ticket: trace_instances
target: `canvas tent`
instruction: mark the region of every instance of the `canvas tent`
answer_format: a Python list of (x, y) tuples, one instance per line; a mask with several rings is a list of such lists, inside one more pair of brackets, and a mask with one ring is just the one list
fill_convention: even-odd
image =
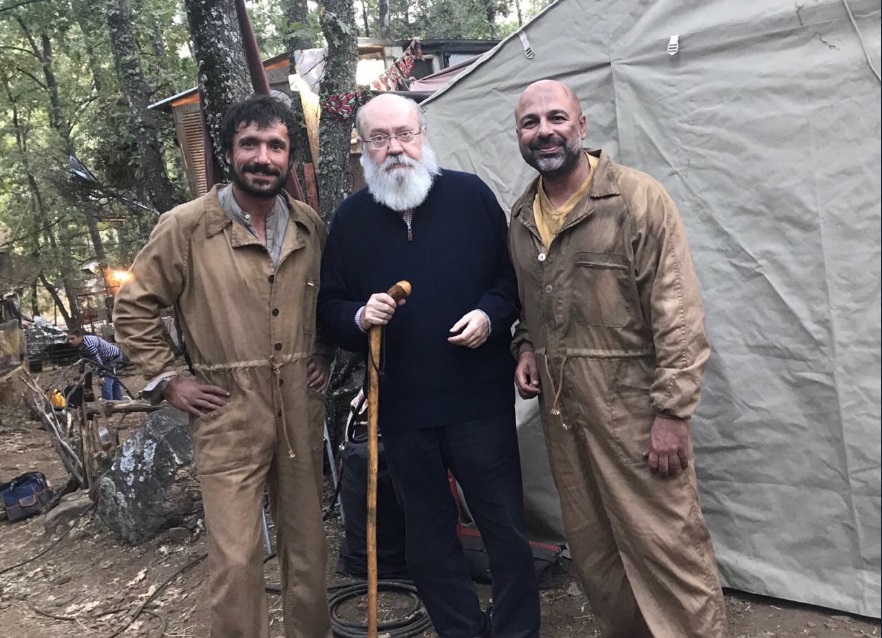
[[(669, 189), (684, 216), (704, 294), (713, 353), (694, 425), (703, 508), (712, 532), (724, 581), (728, 587), (880, 617), (880, 169), (880, 83), (866, 60), (880, 67), (880, 0), (612, 0), (559, 0), (422, 105), (441, 165), (481, 174), (508, 208), (534, 173), (520, 160), (512, 118), (516, 98), (528, 82), (547, 77), (564, 80), (579, 94), (588, 119), (588, 145), (607, 149), (616, 160), (654, 175)], [(549, 535), (556, 526), (534, 404), (523, 404), (519, 414), (531, 522), (544, 521)]]

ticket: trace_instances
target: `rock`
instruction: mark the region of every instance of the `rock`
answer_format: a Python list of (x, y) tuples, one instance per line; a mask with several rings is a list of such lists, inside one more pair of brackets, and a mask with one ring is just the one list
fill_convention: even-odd
[(185, 542), (190, 538), (191, 532), (189, 529), (181, 527), (174, 527), (170, 529), (169, 528), (167, 536), (170, 543), (181, 543)]
[(80, 541), (86, 539), (92, 535), (84, 529), (77, 529), (70, 532), (67, 537), (68, 541)]
[(66, 529), (73, 525), (93, 504), (89, 498), (87, 492), (79, 491), (64, 496), (55, 507), (46, 514), (43, 522), (45, 533), (50, 535)]
[(565, 593), (571, 596), (580, 597), (582, 596), (582, 591), (578, 584), (574, 582), (571, 582), (567, 589)]
[(63, 575), (54, 580), (53, 583), (55, 585), (62, 585), (66, 584), (71, 581), (71, 577), (68, 575)]
[(147, 415), (140, 427), (122, 446), (110, 471), (101, 477), (98, 492), (98, 513), (103, 523), (125, 542), (134, 545), (141, 544), (174, 527), (183, 527), (193, 531), (202, 515), (202, 501), (194, 463), (187, 415), (170, 407)]

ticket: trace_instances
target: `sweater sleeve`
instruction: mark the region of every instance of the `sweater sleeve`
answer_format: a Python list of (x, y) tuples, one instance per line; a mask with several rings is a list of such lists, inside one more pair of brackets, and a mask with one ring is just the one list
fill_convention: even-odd
[(358, 328), (355, 322), (355, 316), (360, 307), (365, 304), (366, 300), (356, 299), (347, 279), (345, 252), (341, 238), (343, 231), (341, 227), (343, 220), (339, 208), (330, 229), (322, 260), (321, 283), (318, 299), (318, 318), (327, 338), (340, 347), (350, 351), (357, 352), (365, 350), (367, 346), (367, 334)]
[(515, 271), (510, 258), (508, 242), (508, 227), (505, 215), (495, 196), (488, 186), (479, 180), (480, 196), (491, 226), (496, 257), (496, 277), (491, 287), (482, 294), (475, 308), (486, 313), (491, 322), (491, 335), (510, 335), (512, 325), (517, 316), (519, 306)]

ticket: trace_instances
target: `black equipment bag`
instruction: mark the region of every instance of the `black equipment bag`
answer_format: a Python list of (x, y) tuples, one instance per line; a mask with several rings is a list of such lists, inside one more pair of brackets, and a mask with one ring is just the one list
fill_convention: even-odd
[[(367, 577), (367, 538), (366, 534), (367, 508), (367, 443), (347, 442), (340, 455), (341, 463), (341, 504), (345, 520), (344, 529), (345, 534), (339, 549), (338, 572), (355, 577)], [(399, 507), (381, 442), (378, 457), (377, 498), (377, 555), (378, 577), (384, 579), (408, 578), (405, 551), (405, 518)]]
[(5, 510), (8, 522), (15, 522), (39, 514), (50, 500), (52, 495), (45, 477), (41, 472), (28, 472), (0, 485), (0, 499)]
[[(365, 415), (359, 407), (351, 411), (345, 434), (345, 441), (340, 454), (340, 501), (344, 517), (344, 538), (340, 545), (337, 569), (339, 573), (355, 577), (367, 577), (367, 476), (368, 454), (364, 421)], [(378, 577), (382, 579), (394, 579), (409, 578), (405, 553), (405, 519), (398, 503), (381, 438), (378, 442), (377, 511), (377, 555)]]
[[(563, 550), (562, 546), (530, 540), (534, 561), (534, 567), (539, 588), (544, 589), (556, 587), (561, 581), (558, 576), (567, 573), (562, 555)], [(476, 582), (488, 584), (492, 582), (489, 558), (478, 530), (470, 527), (461, 527), (459, 533), (472, 578)]]

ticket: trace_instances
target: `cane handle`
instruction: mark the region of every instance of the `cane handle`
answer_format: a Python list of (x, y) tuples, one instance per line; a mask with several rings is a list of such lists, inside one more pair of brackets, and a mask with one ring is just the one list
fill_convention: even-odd
[(411, 294), (412, 290), (411, 284), (406, 280), (402, 280), (393, 285), (386, 293), (393, 298), (397, 302), (408, 297)]

